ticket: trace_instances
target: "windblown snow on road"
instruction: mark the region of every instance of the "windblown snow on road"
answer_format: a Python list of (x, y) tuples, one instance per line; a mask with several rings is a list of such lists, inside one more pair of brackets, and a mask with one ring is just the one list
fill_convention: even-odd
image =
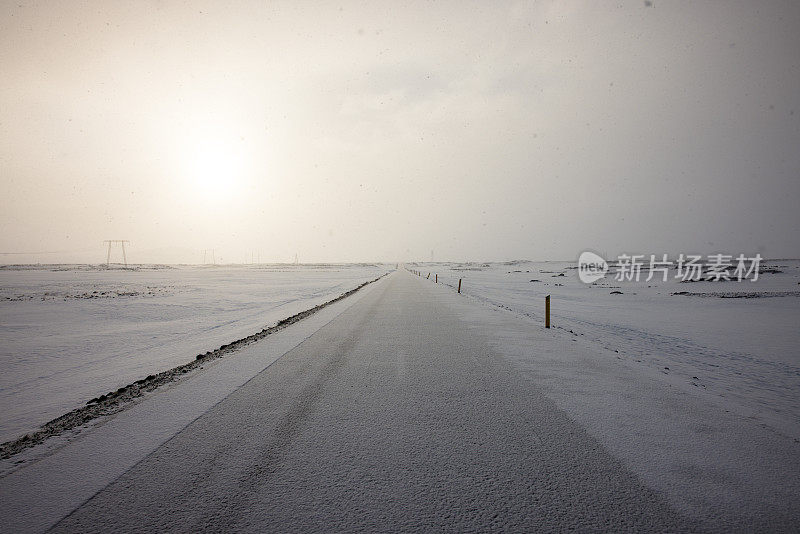
[(639, 281), (618, 281), (611, 274), (590, 286), (579, 281), (575, 263), (514, 261), (502, 263), (421, 263), (413, 267), (443, 284), (456, 286), (462, 278), (462, 293), (486, 304), (510, 311), (539, 325), (544, 323), (544, 297), (550, 294), (553, 325), (602, 349), (606, 356), (638, 368), (660, 381), (688, 391), (701, 390), (720, 404), (786, 435), (800, 439), (800, 287), (800, 260), (771, 260), (761, 264), (761, 273), (757, 281), (681, 282), (672, 268), (665, 283), (657, 276), (646, 282), (649, 273), (645, 270)]

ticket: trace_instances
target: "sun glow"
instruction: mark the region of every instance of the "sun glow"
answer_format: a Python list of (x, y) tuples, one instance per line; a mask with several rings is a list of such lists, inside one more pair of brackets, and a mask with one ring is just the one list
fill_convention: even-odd
[(241, 150), (234, 146), (221, 142), (203, 142), (194, 147), (188, 166), (188, 185), (195, 195), (208, 199), (218, 200), (228, 198), (241, 190), (244, 167), (244, 156)]

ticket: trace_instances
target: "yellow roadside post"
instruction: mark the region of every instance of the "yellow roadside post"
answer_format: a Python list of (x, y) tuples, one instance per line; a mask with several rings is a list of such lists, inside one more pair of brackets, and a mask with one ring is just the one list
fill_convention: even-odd
[(545, 299), (545, 326), (546, 328), (550, 328), (550, 295), (547, 295)]

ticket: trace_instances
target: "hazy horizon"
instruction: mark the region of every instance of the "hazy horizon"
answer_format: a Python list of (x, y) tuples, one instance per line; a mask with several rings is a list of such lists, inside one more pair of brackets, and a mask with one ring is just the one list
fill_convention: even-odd
[(217, 263), (279, 262), (378, 262), (437, 261), (575, 260), (587, 248), (611, 258), (621, 253), (721, 253), (800, 258), (800, 55), (800, 4), (789, 2), (655, 2), (410, 2), (317, 2), (98, 2), (4, 3), (0, 9), (0, 129), (0, 263), (104, 263), (107, 239), (126, 239), (129, 263), (200, 263), (213, 248)]

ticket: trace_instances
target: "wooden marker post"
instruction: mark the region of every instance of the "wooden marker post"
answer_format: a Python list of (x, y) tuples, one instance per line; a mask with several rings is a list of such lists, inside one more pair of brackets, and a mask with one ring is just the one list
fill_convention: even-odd
[(426, 278), (427, 279), (431, 278), (430, 277), (431, 272), (430, 274), (429, 272)]
[(435, 277), (435, 283), (439, 284), (438, 283), (438, 274), (436, 274)]
[(550, 328), (550, 295), (548, 295), (545, 299), (545, 326), (546, 328)]
[(462, 279), (459, 279), (458, 288), (458, 293), (460, 293), (461, 289), (461, 285)]

